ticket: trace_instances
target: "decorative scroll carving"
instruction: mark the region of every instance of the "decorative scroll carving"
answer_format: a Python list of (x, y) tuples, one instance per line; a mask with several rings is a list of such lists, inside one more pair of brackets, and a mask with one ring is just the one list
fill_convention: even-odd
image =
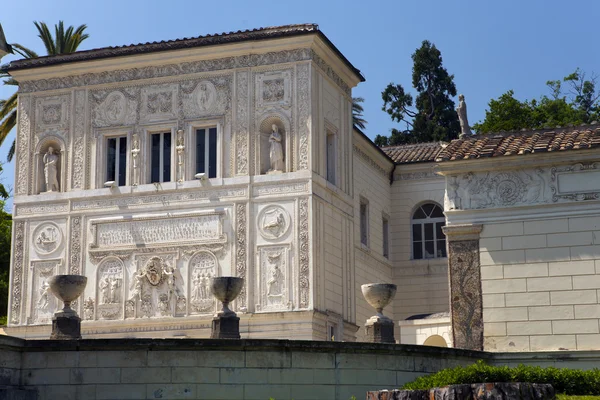
[(257, 291), (259, 304), (256, 305), (256, 311), (264, 311), (287, 310), (291, 309), (289, 278), (290, 276), (290, 269), (288, 263), (288, 245), (283, 246), (266, 246), (259, 249), (258, 259), (259, 267), (259, 275)]
[(261, 235), (262, 236), (267, 239), (277, 239), (286, 234), (289, 229), (291, 218), (285, 209), (277, 205), (272, 205), (264, 208), (259, 212), (257, 220), (258, 222), (258, 229)]
[(212, 71), (240, 68), (248, 68), (263, 65), (268, 65), (282, 63), (287, 63), (312, 59), (311, 49), (297, 49), (296, 50), (275, 52), (263, 54), (255, 54), (224, 58), (213, 60), (207, 60), (157, 66), (152, 66), (122, 70), (110, 71), (65, 77), (19, 82), (21, 93), (50, 90), (79, 86), (84, 86), (154, 78), (166, 77)]
[(404, 173), (398, 174), (396, 180), (415, 180), (438, 179), (442, 179), (442, 176), (432, 171), (421, 171), (423, 172)]
[(168, 244), (176, 243), (180, 245), (204, 243), (226, 243), (226, 237), (222, 230), (222, 212), (198, 214), (194, 213), (182, 214), (174, 216), (159, 216), (136, 218), (129, 220), (120, 219), (92, 221), (92, 242), (89, 249), (117, 249), (130, 248), (134, 249), (141, 246)]
[(58, 305), (56, 297), (50, 292), (48, 280), (53, 276), (59, 274), (59, 268), (61, 264), (61, 260), (45, 260), (43, 261), (32, 261), (32, 295), (31, 293), (32, 321), (35, 324), (46, 324), (50, 322), (53, 314), (57, 309)]
[(28, 206), (29, 205), (22, 205), (16, 206), (16, 215), (18, 216), (37, 215), (35, 214), (53, 215), (59, 213), (68, 212), (69, 208), (68, 203), (50, 203), (48, 204), (40, 204)]
[(73, 201), (72, 208), (75, 211), (81, 211), (98, 209), (109, 210), (117, 210), (126, 207), (130, 207), (152, 205), (168, 206), (183, 203), (189, 203), (208, 199), (215, 200), (229, 198), (240, 198), (246, 196), (246, 188), (242, 187), (219, 190), (203, 190), (191, 192), (162, 195), (154, 195), (136, 196), (108, 199)]
[(256, 74), (256, 107), (260, 108), (274, 105), (285, 108), (289, 108), (291, 105), (292, 92), (291, 87), (291, 70), (286, 70), (284, 71), (271, 71), (259, 73)]
[(246, 204), (240, 203), (236, 205), (236, 235), (237, 241), (236, 264), (236, 268), (237, 276), (245, 279), (243, 287), (237, 299), (238, 309), (241, 311), (247, 311), (247, 291), (246, 268), (247, 247), (246, 242)]
[(63, 137), (68, 130), (70, 101), (70, 95), (60, 95), (40, 98), (36, 99), (36, 129), (37, 133), (50, 131)]
[(448, 242), (449, 258), (452, 329), (454, 347), (473, 350), (483, 350), (483, 315), (479, 251), (479, 240), (465, 240), (455, 241), (451, 240)]
[(235, 133), (236, 153), (237, 157), (236, 164), (236, 175), (248, 175), (248, 153), (249, 127), (248, 123), (249, 115), (249, 108), (248, 104), (249, 98), (249, 94), (248, 71), (237, 72), (236, 79), (237, 83), (236, 96), (236, 129)]
[(573, 165), (562, 167), (553, 167), (550, 171), (550, 186), (552, 193), (552, 201), (556, 202), (560, 200), (575, 201), (595, 200), (600, 198), (600, 184), (596, 183), (600, 177), (600, 169), (597, 163), (578, 163)]
[(75, 93), (75, 110), (74, 119), (75, 117), (73, 136), (73, 157), (71, 177), (72, 177), (72, 189), (83, 189), (84, 171), (84, 162), (85, 150), (84, 146), (85, 140), (85, 128), (86, 130), (85, 120), (86, 94), (84, 90), (77, 90)]
[(311, 130), (311, 126), (310, 109), (311, 105), (310, 92), (310, 70), (309, 64), (297, 65), (297, 85), (298, 99), (297, 103), (298, 111), (298, 125), (299, 139), (298, 170), (304, 170), (308, 169), (309, 151), (309, 137)]
[(124, 290), (124, 266), (122, 261), (117, 258), (107, 258), (99, 266), (97, 270), (97, 291), (96, 300), (98, 317), (102, 319), (117, 319), (121, 318), (123, 306)]
[(29, 139), (31, 135), (31, 121), (30, 114), (31, 98), (19, 96), (19, 109), (18, 114), (19, 120), (18, 127), (17, 148), (16, 155), (17, 159), (16, 180), (16, 195), (28, 194), (29, 172)]
[(12, 278), (11, 291), (12, 295), (11, 306), (11, 322), (15, 325), (19, 323), (21, 319), (21, 311), (22, 287), (23, 274), (24, 252), (24, 232), (25, 222), (14, 222), (14, 250), (12, 270)]
[(177, 100), (177, 96), (178, 86), (175, 84), (165, 84), (163, 85), (155, 85), (142, 88), (141, 93), (140, 121), (149, 122), (176, 118)]
[(47, 222), (39, 225), (34, 231), (32, 237), (32, 241), (34, 248), (38, 254), (50, 254), (57, 250), (62, 243), (63, 236), (60, 228), (55, 224), (51, 222)]
[(308, 186), (306, 182), (299, 182), (299, 183), (270, 185), (258, 186), (254, 186), (254, 196), (256, 197), (260, 196), (279, 195), (306, 193), (308, 192)]
[(71, 217), (70, 234), (70, 258), (69, 273), (77, 275), (82, 273), (81, 264), (81, 253), (82, 249), (81, 244), (81, 217), (77, 216), (75, 217)]
[(310, 278), (309, 255), (309, 206), (307, 197), (299, 200), (299, 234), (298, 238), (299, 246), (299, 278), (298, 282), (299, 286), (299, 308), (308, 308), (310, 304)]
[(211, 252), (202, 251), (192, 257), (188, 267), (190, 276), (189, 277), (190, 309), (193, 314), (214, 312), (215, 306), (215, 299), (210, 290), (210, 278), (218, 276), (218, 262), (215, 256)]
[(389, 179), (389, 171), (382, 167), (374, 160), (360, 148), (358, 146), (354, 145), (354, 153), (362, 159), (363, 161), (376, 170), (377, 174), (378, 173), (387, 179), (388, 177)]

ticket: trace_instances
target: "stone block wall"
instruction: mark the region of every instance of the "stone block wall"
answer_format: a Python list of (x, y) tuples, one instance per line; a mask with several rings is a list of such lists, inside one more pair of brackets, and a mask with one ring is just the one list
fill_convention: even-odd
[(600, 235), (600, 217), (574, 216), (564, 218), (529, 220), (484, 225), (480, 241), (485, 349), (491, 351), (589, 350), (598, 348), (600, 341)]

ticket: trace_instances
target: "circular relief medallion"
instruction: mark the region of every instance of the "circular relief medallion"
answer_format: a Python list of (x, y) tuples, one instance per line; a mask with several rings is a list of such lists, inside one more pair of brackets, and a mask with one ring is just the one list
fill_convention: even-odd
[(163, 278), (163, 269), (161, 260), (158, 258), (152, 258), (146, 265), (145, 270), (145, 274), (147, 279), (151, 285), (156, 286), (160, 284)]
[(217, 97), (217, 92), (215, 86), (209, 81), (200, 81), (195, 91), (195, 95), (198, 106), (201, 112), (206, 112), (211, 111), (216, 103)]
[(516, 203), (520, 201), (523, 192), (524, 186), (523, 182), (515, 175), (503, 174), (499, 174), (494, 180), (495, 185), (496, 189), (496, 194), (500, 204), (507, 205), (511, 205)]
[(267, 239), (276, 239), (281, 237), (287, 233), (290, 225), (290, 216), (284, 208), (276, 205), (272, 205), (264, 208), (259, 212), (258, 219), (258, 226), (260, 234)]
[(105, 100), (103, 109), (106, 120), (110, 123), (113, 124), (121, 122), (124, 117), (125, 113), (125, 106), (126, 100), (123, 94), (116, 91), (109, 94)]
[(48, 254), (52, 253), (58, 249), (62, 242), (62, 234), (60, 228), (55, 224), (51, 222), (41, 223), (35, 230), (32, 237), (34, 249), (40, 254)]

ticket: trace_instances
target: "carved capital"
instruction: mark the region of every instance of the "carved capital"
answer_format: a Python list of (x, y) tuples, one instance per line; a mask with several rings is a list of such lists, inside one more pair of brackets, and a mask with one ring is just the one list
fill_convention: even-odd
[(449, 242), (454, 241), (477, 240), (479, 239), (483, 226), (482, 224), (461, 224), (459, 225), (452, 225), (443, 227), (442, 229), (446, 237)]

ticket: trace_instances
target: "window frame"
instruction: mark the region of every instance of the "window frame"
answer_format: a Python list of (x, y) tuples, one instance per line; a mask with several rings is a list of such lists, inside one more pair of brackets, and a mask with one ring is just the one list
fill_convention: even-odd
[[(336, 131), (327, 127), (325, 131), (326, 132), (325, 139), (325, 175), (326, 181), (330, 183), (336, 187), (339, 179), (338, 174), (339, 170), (338, 165), (338, 136)], [(331, 137), (333, 141), (332, 159), (330, 159), (329, 144), (329, 138)], [(334, 167), (333, 168), (333, 180), (330, 179), (330, 166)]]
[(210, 179), (223, 178), (223, 162), (224, 158), (223, 139), (224, 122), (223, 118), (213, 118), (211, 119), (205, 119), (194, 121), (190, 121), (186, 130), (185, 147), (186, 145), (186, 160), (187, 166), (185, 167), (186, 175), (192, 177), (190, 178), (195, 180), (197, 160), (197, 155), (196, 151), (197, 147), (197, 137), (196, 133), (198, 129), (205, 129), (216, 128), (216, 176)]
[[(96, 139), (96, 168), (94, 168), (95, 174), (95, 178), (92, 179), (92, 186), (94, 181), (96, 183), (95, 188), (105, 188), (104, 184), (108, 181), (108, 165), (107, 161), (108, 153), (108, 139), (115, 138), (126, 137), (127, 142), (126, 147), (125, 174), (125, 185), (119, 187), (130, 186), (131, 184), (130, 176), (131, 156), (131, 147), (133, 135), (133, 129), (129, 128), (104, 128), (97, 130), (95, 135)], [(116, 181), (118, 187), (118, 178)], [(116, 175), (118, 176), (118, 170)]]
[[(363, 247), (370, 248), (370, 242), (369, 238), (370, 238), (369, 232), (370, 228), (369, 219), (370, 215), (369, 206), (369, 200), (362, 196), (360, 196), (359, 209), (359, 224), (360, 242)], [(363, 206), (365, 206), (365, 214), (364, 233), (363, 231)], [(364, 242), (363, 239), (363, 232), (364, 234)]]
[[(438, 223), (443, 222), (442, 228), (446, 224), (446, 220), (445, 216), (432, 218), (429, 217), (421, 219), (415, 219), (414, 216), (422, 207), (429, 204), (434, 206), (430, 215), (432, 214), (436, 207), (440, 209), (443, 215), (444, 209), (438, 202), (431, 201), (427, 201), (421, 203), (414, 208), (411, 214), (410, 221), (411, 249), (411, 260), (430, 260), (434, 259), (447, 258), (447, 237), (442, 233), (444, 242), (444, 246), (442, 256), (438, 256), (438, 241), (443, 240), (437, 237), (436, 226)], [(425, 224), (433, 224), (433, 239), (432, 239), (434, 247), (434, 257), (426, 257), (426, 249), (425, 247), (427, 240), (426, 241)], [(422, 254), (420, 258), (416, 258), (414, 248), (416, 240), (414, 236), (414, 226), (419, 224), (421, 231), (421, 237), (422, 239), (417, 242), (421, 242), (421, 250)]]
[[(147, 140), (146, 149), (147, 158), (149, 162), (146, 163), (148, 170), (146, 174), (148, 183), (153, 184), (160, 184), (174, 182), (176, 181), (175, 170), (176, 172), (176, 156), (175, 152), (176, 142), (176, 135), (175, 128), (171, 127), (166, 129), (154, 129), (145, 131)], [(152, 135), (161, 134), (161, 138), (160, 143), (164, 143), (164, 135), (170, 134), (171, 138), (170, 153), (170, 181), (164, 181), (163, 169), (164, 159), (164, 152), (160, 151), (159, 158), (160, 179), (157, 183), (152, 181), (152, 169), (153, 165), (152, 154)], [(162, 151), (163, 146), (161, 144), (160, 148)]]
[(389, 227), (390, 219), (388, 215), (382, 212), (382, 253), (383, 257), (389, 260), (390, 258), (390, 231)]

